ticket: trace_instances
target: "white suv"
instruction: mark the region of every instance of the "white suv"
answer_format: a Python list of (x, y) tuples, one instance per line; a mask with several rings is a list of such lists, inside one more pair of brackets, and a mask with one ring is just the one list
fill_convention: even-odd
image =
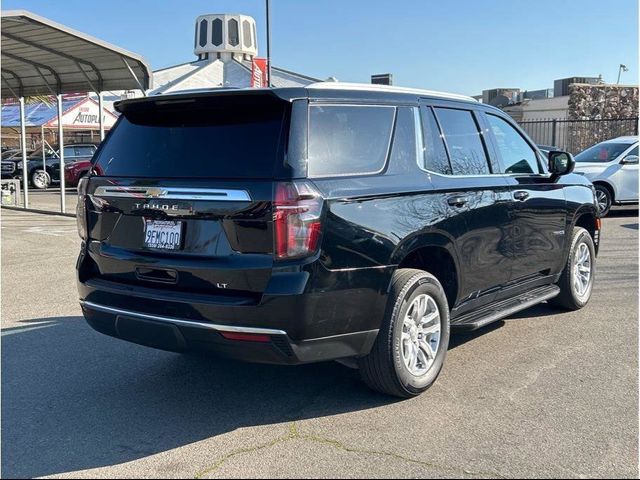
[(638, 136), (623, 136), (597, 144), (575, 156), (576, 164), (575, 171), (586, 176), (595, 185), (599, 211), (601, 216), (606, 216), (612, 205), (618, 205), (638, 203), (639, 195), (638, 191), (639, 145)]

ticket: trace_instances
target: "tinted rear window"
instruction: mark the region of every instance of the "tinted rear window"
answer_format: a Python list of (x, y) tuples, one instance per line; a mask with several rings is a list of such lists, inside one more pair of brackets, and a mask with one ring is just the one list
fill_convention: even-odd
[(395, 115), (395, 108), (386, 106), (311, 106), (309, 118), (308, 176), (331, 176), (369, 174), (375, 173), (383, 169), (388, 154)]
[(96, 171), (106, 176), (187, 178), (205, 177), (216, 178), (268, 178), (273, 176), (276, 166), (283, 163), (283, 137), (285, 118), (285, 104), (251, 98), (219, 101), (214, 100), (189, 102), (164, 105), (161, 100), (136, 108), (127, 109), (96, 157)]
[(453, 174), (449, 161), (441, 133), (431, 108), (423, 108), (423, 118), (424, 144), (425, 148), (423, 164), (419, 166), (426, 170), (438, 173), (449, 175)]
[(451, 161), (451, 165), (454, 175), (481, 175), (490, 173), (486, 155), (478, 127), (471, 111), (451, 109), (436, 108), (437, 116), (440, 122), (449, 151)]

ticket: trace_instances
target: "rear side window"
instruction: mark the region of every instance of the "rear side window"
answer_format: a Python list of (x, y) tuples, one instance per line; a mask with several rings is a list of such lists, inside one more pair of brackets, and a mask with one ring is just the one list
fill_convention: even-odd
[(76, 146), (76, 155), (79, 156), (84, 156), (88, 157), (92, 156), (95, 151), (95, 148), (91, 146)]
[(447, 154), (440, 131), (433, 112), (430, 108), (423, 108), (423, 122), (422, 122), (424, 134), (424, 163), (420, 166), (424, 169), (432, 172), (450, 175), (453, 173), (448, 159)]
[(72, 146), (65, 146), (63, 151), (64, 153), (65, 158), (69, 158), (77, 156), (76, 151), (76, 147)]
[(504, 120), (488, 113), (486, 116), (492, 131), (503, 163), (504, 173), (511, 174), (539, 173), (536, 153), (532, 148), (516, 130), (516, 129)]
[(364, 106), (324, 105), (310, 107), (309, 118), (308, 161), (308, 176), (313, 177), (355, 175), (377, 173), (384, 168), (389, 149), (395, 114), (395, 107), (381, 106)]
[(286, 108), (282, 104), (262, 103), (257, 99), (236, 98), (226, 102), (214, 100), (202, 105), (197, 102), (128, 110), (123, 114), (95, 159), (96, 169), (106, 176), (185, 178), (269, 178), (273, 176), (277, 165), (283, 163), (282, 145), (282, 134)]
[(454, 175), (479, 175), (490, 174), (487, 157), (477, 124), (471, 111), (454, 109), (436, 108), (436, 113), (450, 154), (451, 166)]

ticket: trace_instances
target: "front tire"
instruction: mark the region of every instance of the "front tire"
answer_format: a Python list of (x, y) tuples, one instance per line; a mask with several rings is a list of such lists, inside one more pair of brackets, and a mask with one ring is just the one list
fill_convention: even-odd
[(49, 175), (46, 171), (42, 170), (37, 170), (32, 173), (31, 178), (31, 182), (34, 187), (38, 189), (45, 189), (51, 184), (51, 179)]
[(560, 288), (560, 294), (549, 302), (552, 304), (570, 310), (577, 310), (583, 308), (588, 302), (591, 296), (593, 287), (595, 270), (595, 249), (592, 238), (588, 231), (580, 227), (574, 227), (571, 245), (567, 261), (560, 279), (557, 284)]
[(448, 347), (450, 331), (449, 318), (449, 309), (446, 296), (440, 282), (428, 272), (412, 269), (398, 269), (393, 276), (387, 309), (383, 323), (371, 352), (365, 357), (359, 360), (360, 373), (364, 382), (372, 389), (393, 396), (407, 398), (417, 396), (429, 388), (435, 381), (441, 371)]
[(609, 212), (612, 206), (613, 200), (613, 196), (612, 192), (608, 188), (598, 183), (595, 187), (597, 203), (598, 210), (601, 217), (605, 217)]

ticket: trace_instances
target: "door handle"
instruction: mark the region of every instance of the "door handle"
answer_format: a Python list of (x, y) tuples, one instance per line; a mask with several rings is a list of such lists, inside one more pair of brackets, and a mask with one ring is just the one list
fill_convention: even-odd
[(459, 207), (457, 208), (463, 207), (467, 202), (468, 204), (468, 197), (460, 196), (455, 196), (447, 198), (447, 201), (450, 206)]
[(526, 200), (529, 196), (529, 193), (526, 191), (516, 191), (513, 195), (514, 199), (521, 201), (522, 201)]

